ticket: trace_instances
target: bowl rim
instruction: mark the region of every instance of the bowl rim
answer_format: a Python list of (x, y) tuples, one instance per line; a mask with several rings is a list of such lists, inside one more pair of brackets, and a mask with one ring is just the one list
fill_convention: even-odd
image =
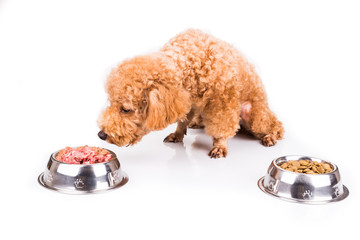
[[(312, 157), (307, 155), (284, 155), (273, 160), (272, 162), (276, 168), (280, 170), (281, 171), (286, 171), (284, 172), (289, 173), (296, 174), (294, 175), (300, 174), (308, 176), (321, 176), (334, 174), (334, 172), (338, 171), (338, 169), (337, 165), (333, 163), (316, 157)], [(313, 174), (301, 173), (289, 171), (280, 167), (277, 162), (281, 160), (281, 158), (305, 158), (303, 159), (307, 158), (308, 160), (320, 162), (324, 162), (329, 164), (334, 167), (332, 171), (328, 173), (318, 174)], [(296, 160), (294, 161), (297, 161), (302, 160), (300, 159)], [(289, 161), (291, 160), (287, 160), (285, 161)]]
[[(116, 160), (117, 160), (117, 158), (116, 154), (112, 151), (106, 148), (98, 147), (104, 149), (108, 151), (109, 151), (112, 156), (112, 158), (108, 161), (99, 163), (87, 164), (80, 164), (68, 163), (60, 161), (56, 159), (56, 155), (62, 150), (66, 148), (67, 147), (63, 148), (62, 148), (52, 153), (50, 157), (52, 161), (57, 162), (61, 164), (73, 165), (78, 166), (87, 166), (91, 165), (104, 164), (112, 162)], [(71, 147), (74, 148), (83, 147), (81, 146), (74, 146), (76, 147)], [(92, 147), (91, 145), (90, 147)]]

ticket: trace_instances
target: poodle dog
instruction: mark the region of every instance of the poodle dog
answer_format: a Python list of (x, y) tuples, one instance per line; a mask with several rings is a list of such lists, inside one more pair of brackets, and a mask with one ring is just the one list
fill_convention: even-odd
[(101, 139), (119, 146), (132, 145), (141, 140), (143, 136), (151, 131), (163, 129), (172, 123), (177, 122), (176, 131), (165, 138), (163, 142), (181, 142), (190, 123), (192, 127), (204, 127), (206, 133), (212, 137), (213, 147), (208, 154), (212, 158), (226, 157), (228, 153), (227, 144), (228, 139), (234, 136), (240, 128), (240, 124), (257, 138), (261, 140), (263, 145), (268, 146), (275, 145), (277, 140), (282, 139), (284, 130), (281, 123), (269, 108), (263, 85), (253, 66), (230, 44), (198, 30), (190, 29), (174, 37), (158, 52), (125, 60), (110, 73), (106, 85), (110, 105), (103, 111), (98, 121), (98, 125), (101, 130), (98, 135)]

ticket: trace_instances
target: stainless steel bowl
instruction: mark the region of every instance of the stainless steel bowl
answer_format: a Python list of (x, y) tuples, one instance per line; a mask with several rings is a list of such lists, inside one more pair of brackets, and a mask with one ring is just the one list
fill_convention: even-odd
[[(259, 179), (258, 184), (259, 188), (264, 192), (280, 199), (299, 203), (312, 204), (320, 204), (339, 201), (344, 199), (349, 195), (349, 191), (342, 183), (338, 167), (334, 164), (320, 159), (306, 156), (297, 156), (284, 156), (273, 160), (269, 167), (265, 176)], [(292, 160), (303, 160), (308, 159), (314, 161), (327, 163), (333, 166), (333, 172), (322, 174), (308, 174), (292, 172), (281, 168), (280, 165), (284, 162)]]
[(128, 177), (126, 173), (121, 170), (120, 165), (115, 153), (109, 150), (108, 151), (113, 155), (109, 162), (90, 164), (72, 164), (61, 162), (56, 160), (56, 156), (59, 151), (53, 153), (50, 157), (45, 171), (39, 175), (38, 180), (41, 185), (49, 189), (65, 193), (78, 194), (97, 193), (120, 187), (128, 182)]

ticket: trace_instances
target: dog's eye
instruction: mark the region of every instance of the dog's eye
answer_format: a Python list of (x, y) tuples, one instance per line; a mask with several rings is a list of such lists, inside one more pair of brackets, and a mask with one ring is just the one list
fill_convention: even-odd
[(127, 109), (123, 107), (121, 107), (121, 112), (124, 113), (128, 113), (132, 111), (131, 109)]

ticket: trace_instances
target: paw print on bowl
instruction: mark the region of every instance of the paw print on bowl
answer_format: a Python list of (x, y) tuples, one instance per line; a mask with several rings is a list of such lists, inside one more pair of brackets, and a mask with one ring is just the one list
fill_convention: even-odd
[(74, 184), (77, 189), (80, 189), (84, 188), (85, 185), (84, 182), (83, 178), (79, 177), (75, 180)]
[(311, 200), (312, 196), (312, 194), (311, 190), (305, 190), (303, 194), (302, 195), (303, 199), (306, 200)]

